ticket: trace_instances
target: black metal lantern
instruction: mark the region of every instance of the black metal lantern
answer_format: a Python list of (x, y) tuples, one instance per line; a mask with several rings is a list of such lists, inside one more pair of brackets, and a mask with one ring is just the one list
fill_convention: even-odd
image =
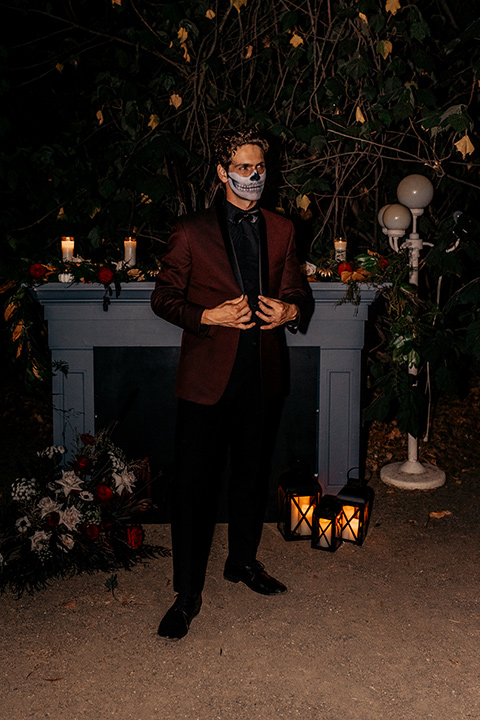
[(313, 512), (320, 499), (321, 491), (319, 484), (313, 479), (302, 476), (294, 472), (287, 472), (280, 478), (278, 490), (278, 520), (277, 527), (286, 540), (310, 540), (312, 536), (312, 530)]
[(354, 468), (347, 473), (347, 483), (337, 495), (337, 501), (342, 505), (341, 522), (342, 529), (341, 532), (342, 541), (351, 542), (358, 545), (362, 545), (367, 533), (371, 512), (373, 504), (374, 492), (372, 488), (368, 487), (367, 480), (359, 478), (351, 478), (350, 473), (359, 468)]
[(338, 548), (342, 541), (342, 506), (337, 500), (336, 496), (324, 495), (315, 510), (313, 516), (312, 538), (311, 543), (312, 548), (333, 552)]

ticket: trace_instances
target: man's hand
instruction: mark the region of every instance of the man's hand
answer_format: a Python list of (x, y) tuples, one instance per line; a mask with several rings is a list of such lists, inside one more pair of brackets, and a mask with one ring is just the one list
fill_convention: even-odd
[(251, 322), (252, 314), (251, 310), (248, 304), (248, 296), (242, 295), (237, 298), (225, 302), (213, 308), (204, 310), (201, 319), (201, 323), (207, 325), (213, 325), (226, 327), (237, 328), (244, 330), (254, 327), (255, 322)]
[(284, 302), (283, 301), (262, 296), (259, 296), (259, 310), (255, 312), (257, 316), (263, 320), (265, 324), (261, 325), (261, 330), (270, 330), (292, 321), (296, 319), (299, 311), (297, 305)]

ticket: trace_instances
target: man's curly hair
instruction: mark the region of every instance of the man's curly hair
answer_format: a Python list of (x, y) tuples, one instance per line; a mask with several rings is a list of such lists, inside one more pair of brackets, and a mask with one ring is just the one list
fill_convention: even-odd
[(245, 145), (250, 144), (259, 146), (265, 155), (267, 153), (269, 146), (267, 141), (259, 135), (258, 131), (252, 128), (226, 133), (216, 138), (213, 147), (213, 153), (215, 165), (219, 164), (226, 169), (230, 165), (233, 155), (237, 149)]

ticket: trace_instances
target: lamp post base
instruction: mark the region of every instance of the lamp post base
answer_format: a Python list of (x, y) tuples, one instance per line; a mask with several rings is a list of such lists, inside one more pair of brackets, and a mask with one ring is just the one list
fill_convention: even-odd
[(414, 473), (405, 471), (407, 463), (403, 462), (397, 462), (386, 465), (380, 469), (380, 479), (386, 484), (404, 489), (417, 490), (424, 490), (436, 488), (442, 486), (446, 480), (446, 476), (444, 472), (435, 466), (430, 464), (422, 463), (423, 472), (419, 472), (417, 467)]

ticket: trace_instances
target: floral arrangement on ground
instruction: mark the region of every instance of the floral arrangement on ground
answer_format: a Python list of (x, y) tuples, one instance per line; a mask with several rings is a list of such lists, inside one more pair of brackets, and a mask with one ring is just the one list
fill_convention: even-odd
[(4, 514), (0, 534), (0, 592), (8, 587), (19, 596), (25, 591), (30, 592), (44, 588), (51, 579), (84, 572), (109, 571), (120, 568), (130, 569), (133, 565), (146, 559), (171, 554), (167, 548), (145, 544), (143, 526), (131, 520), (135, 514), (146, 510), (151, 503), (144, 493), (150, 481), (147, 461), (127, 463), (124, 453), (112, 443), (108, 431), (102, 431), (93, 436), (87, 433), (78, 438), (72, 461), (66, 465), (62, 464), (66, 450), (63, 446), (54, 445), (38, 452), (34, 469), (29, 477), (18, 478), (12, 483), (10, 500), (2, 509)]

